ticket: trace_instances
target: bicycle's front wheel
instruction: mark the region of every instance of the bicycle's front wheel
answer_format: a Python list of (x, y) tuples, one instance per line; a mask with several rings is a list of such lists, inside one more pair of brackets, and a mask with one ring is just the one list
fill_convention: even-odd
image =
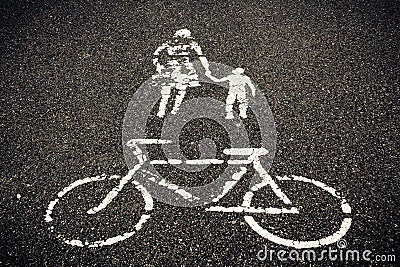
[[(98, 182), (104, 181), (109, 183), (124, 179), (117, 175), (108, 176), (104, 174), (100, 176), (90, 177), (77, 180), (64, 188), (58, 193), (56, 198), (50, 202), (46, 210), (45, 219), (46, 222), (52, 224), (49, 228), (54, 233), (55, 224), (66, 221), (64, 219), (60, 220), (57, 220), (57, 206), (64, 206), (64, 209), (68, 209), (75, 213), (76, 209), (84, 210), (81, 217), (91, 218), (102, 210), (116, 209), (121, 208), (119, 205), (111, 205), (111, 202), (115, 197), (118, 192), (114, 189), (110, 191), (99, 205), (94, 208), (93, 207), (94, 202), (89, 204), (93, 206), (89, 209), (80, 201), (84, 198), (87, 202), (87, 198), (92, 196), (94, 192), (84, 192), (88, 191), (85, 187)], [(153, 208), (153, 200), (151, 196), (143, 186), (138, 182), (134, 180), (130, 180), (134, 184), (136, 189), (144, 199), (144, 214), (141, 215), (137, 223), (133, 226), (129, 225), (128, 228), (136, 230), (132, 231), (120, 231), (123, 233), (106, 238), (98, 239), (92, 237), (84, 238), (77, 238), (70, 234), (66, 238), (66, 234), (58, 233), (57, 237), (67, 244), (81, 247), (85, 246), (90, 247), (99, 247), (114, 244), (129, 238), (142, 228), (142, 226), (150, 217), (149, 213)], [(72, 224), (77, 221), (76, 214), (68, 214), (68, 220), (73, 222)], [(87, 224), (83, 223), (83, 226), (79, 232), (84, 232), (85, 228), (91, 227)], [(76, 208), (68, 207), (69, 201), (75, 203)], [(116, 215), (120, 212), (111, 211), (111, 215)], [(108, 225), (112, 224), (112, 222), (104, 222), (104, 224)], [(100, 220), (108, 219), (108, 215), (101, 219)], [(61, 204), (62, 199), (65, 203)], [(69, 226), (67, 230), (68, 230), (72, 227)], [(78, 196), (73, 196), (78, 193)], [(104, 196), (104, 191), (102, 195)]]
[[(280, 226), (269, 229), (262, 224), (266, 223), (259, 217), (262, 215), (252, 215), (244, 216), (245, 220), (253, 230), (263, 237), (277, 244), (278, 244), (299, 249), (318, 247), (334, 243), (342, 239), (350, 228), (352, 220), (350, 217), (351, 212), (351, 208), (345, 198), (339, 195), (339, 193), (334, 189), (321, 182), (311, 179), (299, 176), (286, 177), (277, 177), (278, 182), (289, 183), (303, 183), (303, 187), (306, 188), (310, 186), (314, 186), (318, 188), (317, 193), (314, 197), (308, 196), (314, 200), (318, 200), (326, 197), (320, 197), (320, 192), (329, 193), (331, 203), (339, 204), (338, 210), (340, 214), (340, 221), (336, 226), (334, 231), (316, 231), (319, 232), (324, 232), (325, 236), (319, 236), (313, 240), (302, 240), (299, 238), (295, 238), (288, 236), (281, 237), (282, 232), (281, 230), (282, 226), (292, 226), (295, 222), (289, 222), (282, 220), (283, 216), (287, 216), (292, 215), (298, 218), (304, 214), (304, 209), (301, 202), (308, 198), (307, 197), (303, 198), (297, 203), (292, 203), (294, 207), (288, 210), (294, 210), (297, 212), (285, 212), (286, 209), (276, 209), (273, 215), (269, 214), (269, 216), (281, 216), (281, 220), (277, 220)], [(266, 186), (266, 185), (262, 183), (253, 187), (252, 190), (246, 193), (242, 206), (251, 209), (254, 204), (253, 202), (255, 193)], [(299, 190), (292, 196), (301, 195), (303, 190)], [(320, 209), (326, 209), (326, 204), (320, 204)], [(319, 220), (311, 219), (312, 223), (320, 223)], [(268, 222), (272, 222), (275, 218), (268, 217), (272, 219)], [(309, 234), (307, 229), (303, 231), (308, 233), (302, 235)], [(301, 225), (304, 221), (299, 220)], [(289, 217), (285, 217), (286, 221)], [(312, 215), (313, 211), (309, 213)], [(314, 228), (310, 227), (311, 229), (315, 230)]]

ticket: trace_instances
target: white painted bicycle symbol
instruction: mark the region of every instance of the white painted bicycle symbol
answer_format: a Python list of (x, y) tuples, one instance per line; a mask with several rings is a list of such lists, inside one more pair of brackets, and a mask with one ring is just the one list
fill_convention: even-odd
[[(225, 78), (219, 79), (211, 76), (210, 67), (214, 70), (222, 69), (223, 66), (207, 61), (198, 46), (192, 39), (189, 46), (176, 39), (173, 47), (169, 44), (163, 44), (163, 48), (167, 47), (172, 55), (181, 57), (169, 61), (170, 67), (161, 67), (158, 56), (162, 49), (158, 49), (155, 54), (157, 58), (154, 62), (159, 72), (156, 76), (166, 78), (158, 81), (153, 77), (135, 93), (135, 98), (143, 101), (132, 100), (127, 111), (124, 123), (124, 151), (129, 170), (128, 174), (122, 177), (117, 175), (110, 176), (104, 175), (80, 179), (63, 188), (49, 204), (46, 211), (45, 220), (49, 223), (53, 222), (53, 212), (62, 199), (83, 185), (100, 181), (115, 180), (119, 181), (118, 185), (108, 192), (99, 204), (87, 210), (87, 216), (93, 216), (106, 209), (126, 186), (134, 185), (143, 197), (143, 208), (145, 212), (134, 226), (134, 231), (126, 232), (100, 240), (60, 237), (65, 243), (76, 246), (99, 247), (113, 244), (128, 239), (141, 229), (143, 224), (149, 220), (154, 204), (153, 198), (175, 206), (199, 206), (212, 203), (205, 211), (243, 214), (245, 221), (256, 233), (273, 242), (281, 245), (298, 248), (306, 248), (317, 247), (337, 242), (348, 232), (352, 221), (350, 217), (351, 209), (346, 199), (333, 188), (316, 180), (294, 175), (274, 178), (269, 175), (266, 168), (272, 161), (274, 146), (273, 122), (268, 121), (272, 116), (265, 112), (265, 100), (259, 91), (257, 97), (247, 99), (244, 91), (246, 83), (252, 90), (252, 95), (256, 95), (256, 89), (247, 76), (243, 76), (243, 70), (228, 68), (221, 73)], [(343, 215), (340, 227), (325, 236), (315, 240), (298, 240), (282, 237), (263, 228), (257, 221), (256, 215), (277, 216), (288, 214), (296, 214), (301, 215), (302, 209), (294, 204), (279, 185), (280, 182), (299, 182), (325, 193), (336, 201)], [(228, 131), (237, 132), (229, 136), (233, 145), (224, 147), (222, 155), (209, 158), (187, 159), (168, 157), (161, 159), (155, 159), (145, 151), (149, 146), (167, 149), (166, 156), (178, 154), (173, 150), (169, 154), (167, 148), (175, 143), (172, 139), (179, 135), (180, 127), (166, 128), (166, 133), (162, 132), (160, 138), (151, 138), (147, 128), (149, 116), (155, 118), (161, 123), (179, 126), (192, 120), (194, 115), (200, 118), (208, 117), (222, 123)], [(157, 172), (158, 166), (168, 166), (172, 168), (187, 166), (227, 166), (227, 170), (214, 181), (208, 185), (196, 187), (185, 187), (169, 181)], [(229, 90), (226, 105), (219, 105), (216, 101), (204, 98), (184, 100), (187, 88), (201, 86), (200, 82), (211, 83), (208, 78), (216, 82), (229, 81), (229, 86), (224, 86)], [(244, 176), (248, 170), (251, 165), (255, 172), (253, 183), (244, 195), (241, 206), (225, 207), (214, 205), (228, 193)], [(260, 207), (254, 205), (253, 196), (261, 193), (260, 188), (270, 188), (277, 198), (286, 207)], [(249, 123), (252, 119), (257, 121), (260, 139), (256, 145), (253, 137), (244, 140), (242, 133), (236, 127), (241, 128), (240, 120)], [(177, 88), (178, 96), (171, 114), (167, 115), (167, 103), (173, 88)], [(200, 67), (191, 63), (188, 57), (190, 48), (200, 57)], [(233, 116), (233, 105), (236, 99), (240, 104), (240, 119)], [(175, 36), (185, 39), (190, 37), (190, 32), (184, 29), (177, 32)], [(183, 65), (189, 69), (190, 77), (180, 73)], [(206, 75), (200, 76), (197, 70), (202, 66)], [(154, 93), (154, 87), (161, 87), (161, 101), (159, 93)], [(213, 104), (212, 112), (206, 107)], [(166, 73), (161, 71), (167, 69)], [(135, 119), (133, 124), (131, 118)]]

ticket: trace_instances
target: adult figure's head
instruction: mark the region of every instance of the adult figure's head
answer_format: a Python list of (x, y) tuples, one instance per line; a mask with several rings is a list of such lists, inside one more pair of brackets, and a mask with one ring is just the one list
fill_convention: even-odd
[(191, 34), (190, 30), (189, 30), (185, 28), (183, 29), (179, 29), (181, 30), (176, 31), (173, 37), (176, 38), (192, 38), (191, 35)]

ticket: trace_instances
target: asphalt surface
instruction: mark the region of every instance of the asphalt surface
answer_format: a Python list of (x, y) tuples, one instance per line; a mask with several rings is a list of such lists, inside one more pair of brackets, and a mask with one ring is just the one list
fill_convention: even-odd
[[(210, 61), (242, 67), (267, 98), (275, 119), (277, 135), (277, 151), (270, 173), (274, 175), (296, 174), (320, 180), (341, 191), (352, 207), (353, 224), (345, 237), (348, 249), (371, 250), (373, 255), (396, 255), (399, 262), (399, 167), (398, 160), (399, 108), (399, 2), (372, 4), (343, 1), (310, 2), (206, 1), (202, 3), (173, 1), (169, 2), (122, 1), (76, 2), (18, 1), (14, 3), (1, 3), (0, 43), (1, 159), (0, 176), (1, 203), (0, 266), (160, 266), (164, 265), (205, 266), (309, 265), (314, 266), (346, 265), (342, 262), (259, 261), (256, 254), (265, 245), (276, 250), (288, 248), (270, 242), (251, 230), (240, 214), (205, 213), (204, 207), (190, 208), (175, 207), (156, 201), (152, 216), (134, 236), (115, 245), (93, 249), (75, 247), (62, 243), (44, 220), (47, 205), (61, 189), (78, 179), (101, 174), (124, 174), (128, 171), (124, 160), (121, 141), (122, 122), (128, 103), (136, 89), (155, 73), (151, 55), (158, 46), (180, 28), (188, 27)], [(82, 213), (116, 184), (106, 183), (98, 186), (87, 186), (73, 193), (59, 208), (60, 221), (55, 232), (64, 234), (107, 234), (130, 229), (140, 212), (137, 192), (128, 188), (116, 201), (116, 205), (98, 218), (88, 219)], [(300, 218), (296, 215), (266, 218), (262, 225), (289, 237), (307, 238), (312, 229), (317, 235), (337, 225), (341, 218), (330, 198), (297, 184), (287, 189), (294, 202), (316, 209)], [(234, 205), (241, 192), (228, 195), (221, 205)], [(260, 200), (274, 203), (274, 198), (267, 194)], [(382, 266), (382, 262), (365, 262), (357, 264)]]

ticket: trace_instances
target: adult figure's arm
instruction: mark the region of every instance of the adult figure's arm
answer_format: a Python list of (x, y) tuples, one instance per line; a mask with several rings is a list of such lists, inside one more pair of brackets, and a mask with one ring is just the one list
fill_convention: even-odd
[(164, 43), (160, 46), (158, 47), (154, 53), (154, 56), (153, 63), (156, 67), (157, 73), (158, 71), (161, 75), (161, 71), (164, 67), (159, 63), (159, 58), (158, 58), (161, 52), (168, 47), (169, 47), (169, 45), (166, 41), (166, 43)]
[(190, 44), (191, 49), (193, 49), (199, 57), (199, 59), (206, 71), (206, 72), (209, 71), (209, 64), (207, 59), (203, 54), (201, 48), (197, 42), (193, 41)]
[(255, 96), (256, 89), (252, 82), (251, 83), (251, 79), (247, 76), (245, 76), (246, 78), (246, 83), (249, 87), (251, 90), (253, 96)]

